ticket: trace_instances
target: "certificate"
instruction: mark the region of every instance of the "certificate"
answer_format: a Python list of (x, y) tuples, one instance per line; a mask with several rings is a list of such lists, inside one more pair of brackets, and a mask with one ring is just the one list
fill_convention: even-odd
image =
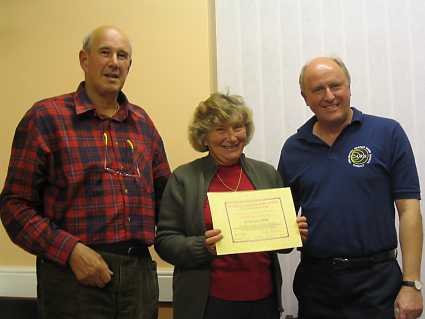
[(301, 238), (296, 220), (296, 215), (292, 198), (291, 192), (289, 188), (272, 189), (234, 192), (208, 192), (207, 194), (213, 222), (213, 228), (221, 230), (223, 237), (216, 245), (216, 250), (218, 255), (253, 252), (267, 251), (298, 247), (302, 246)]

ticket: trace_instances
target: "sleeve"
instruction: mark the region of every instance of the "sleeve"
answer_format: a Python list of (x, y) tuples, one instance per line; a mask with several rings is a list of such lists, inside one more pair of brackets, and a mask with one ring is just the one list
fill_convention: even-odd
[(165, 150), (163, 142), (159, 134), (154, 127), (153, 144), (153, 157), (152, 162), (153, 180), (155, 195), (155, 204), (157, 216), (158, 216), (161, 198), (167, 182), (167, 180), (170, 175), (170, 169)]
[(275, 181), (274, 180), (275, 186), (276, 188), (280, 188), (284, 187), (284, 184), (281, 176), (279, 172), (273, 168), (274, 175)]
[(0, 198), (1, 219), (9, 236), (14, 243), (30, 253), (44, 256), (61, 264), (65, 264), (78, 239), (61, 229), (43, 215), (43, 191), (48, 181), (48, 163), (51, 153), (47, 142), (47, 137), (42, 134), (39, 126), (37, 112), (33, 108), (26, 114), (17, 127), (13, 142), (7, 177)]
[[(289, 174), (289, 170), (288, 165), (289, 160), (286, 155), (286, 151), (285, 147), (287, 143), (286, 142), (282, 149), (278, 165), (278, 171), (282, 179), (282, 180), (284, 187), (290, 187), (294, 203), (296, 213), (297, 211), (298, 213), (300, 206), (300, 201), (299, 199), (300, 197), (297, 186), (293, 181), (294, 177)], [(292, 170), (295, 170), (295, 167), (293, 167)], [(292, 179), (292, 184), (291, 182)]]
[[(184, 196), (186, 190), (173, 173), (169, 179), (163, 195), (160, 211), (156, 237), (155, 242), (155, 248), (161, 258), (174, 265), (183, 268), (195, 268), (207, 263), (213, 258), (204, 245), (204, 235), (194, 236), (188, 236), (186, 227), (187, 223), (192, 221), (191, 214), (199, 213), (187, 211), (187, 206), (193, 205), (187, 205)], [(192, 198), (196, 198), (195, 194)]]
[(285, 163), (284, 158), (284, 146), (281, 151), (280, 158), (279, 157), (278, 167), (277, 169), (280, 175), (282, 180), (285, 187), (288, 187), (289, 185), (289, 176), (287, 175)]
[(393, 155), (391, 159), (391, 180), (394, 199), (420, 199), (420, 187), (417, 169), (413, 152), (411, 145), (405, 132), (397, 122), (393, 135), (392, 153)]

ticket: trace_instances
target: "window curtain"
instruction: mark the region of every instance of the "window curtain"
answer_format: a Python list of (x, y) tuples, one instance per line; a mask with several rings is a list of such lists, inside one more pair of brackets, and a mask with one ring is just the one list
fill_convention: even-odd
[[(312, 114), (300, 95), (298, 84), (299, 71), (304, 63), (314, 57), (324, 55), (336, 55), (343, 59), (351, 74), (352, 105), (366, 113), (394, 118), (399, 121), (409, 136), (415, 155), (421, 181), (421, 187), (424, 191), (425, 149), (425, 135), (421, 130), (425, 123), (425, 71), (425, 1), (421, 0), (215, 0), (218, 89), (223, 92), (242, 95), (253, 110), (256, 129), (253, 140), (245, 149), (248, 156), (271, 163), (276, 167), (283, 142), (301, 126)], [(297, 303), (292, 291), (292, 280), (299, 257), (298, 251), (280, 257), (284, 281), (283, 296), (285, 315), (296, 315)]]

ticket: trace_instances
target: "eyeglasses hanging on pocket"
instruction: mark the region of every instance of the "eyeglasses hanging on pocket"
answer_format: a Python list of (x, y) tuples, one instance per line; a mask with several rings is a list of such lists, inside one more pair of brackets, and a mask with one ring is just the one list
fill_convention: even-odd
[[(141, 177), (140, 170), (138, 164), (137, 156), (135, 146), (133, 142), (130, 139), (120, 140), (116, 142), (117, 147), (113, 150), (112, 143), (113, 142), (109, 143), (108, 135), (107, 131), (103, 133), (104, 143), (105, 147), (104, 148), (105, 152), (104, 157), (104, 167), (105, 171), (111, 174), (119, 175), (127, 177), (134, 177), (138, 178)], [(119, 168), (112, 168), (113, 160), (112, 162), (113, 154), (118, 159), (117, 163), (118, 162), (121, 167)], [(116, 154), (119, 153), (119, 156)], [(114, 154), (111, 153), (115, 152)]]

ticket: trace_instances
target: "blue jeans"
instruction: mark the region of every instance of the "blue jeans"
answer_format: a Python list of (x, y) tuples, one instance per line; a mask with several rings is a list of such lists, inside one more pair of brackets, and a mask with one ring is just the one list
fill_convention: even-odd
[(99, 252), (114, 273), (111, 280), (104, 288), (90, 287), (84, 286), (78, 283), (73, 273), (69, 267), (63, 267), (39, 257), (37, 259), (37, 278), (38, 282), (37, 289), (39, 310), (41, 319), (147, 319), (156, 319), (158, 315), (158, 298), (159, 294), (156, 264), (149, 256), (126, 256)]

